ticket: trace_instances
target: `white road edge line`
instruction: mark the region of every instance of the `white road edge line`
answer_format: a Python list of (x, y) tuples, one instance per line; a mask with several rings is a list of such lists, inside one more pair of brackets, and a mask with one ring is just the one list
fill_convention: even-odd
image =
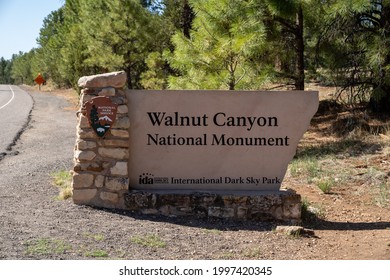
[(12, 96), (10, 100), (4, 105), (0, 107), (0, 111), (2, 109), (11, 103), (15, 96), (15, 94), (13, 90), (9, 84), (9, 87), (12, 93)]

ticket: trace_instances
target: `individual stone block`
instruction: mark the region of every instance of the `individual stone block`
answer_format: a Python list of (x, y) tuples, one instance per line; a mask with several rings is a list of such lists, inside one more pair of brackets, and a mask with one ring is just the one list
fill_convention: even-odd
[(106, 192), (102, 192), (100, 193), (100, 197), (103, 201), (107, 201), (114, 204), (118, 202), (119, 198), (119, 195), (116, 193)]
[(92, 149), (96, 147), (97, 147), (97, 146), (96, 142), (91, 141), (79, 140), (78, 140), (76, 145), (78, 150), (83, 150)]
[(115, 191), (128, 190), (129, 186), (129, 179), (127, 178), (112, 178), (108, 177), (106, 180), (105, 186), (108, 190), (113, 191)]
[(88, 102), (92, 100), (92, 98), (96, 97), (92, 95), (90, 95), (83, 93), (81, 96), (81, 100), (80, 98), (81, 104), (85, 104), (83, 103)]
[(128, 117), (123, 117), (125, 118), (120, 118), (114, 123), (113, 128), (120, 129), (128, 129), (130, 126), (130, 121)]
[(124, 159), (128, 159), (129, 155), (128, 149), (118, 148), (99, 148), (98, 151), (101, 156), (104, 157), (122, 160)]
[(106, 87), (108, 88), (104, 88), (97, 94), (100, 96), (105, 96), (110, 97), (115, 96), (115, 88), (111, 87)]
[(73, 176), (73, 180), (72, 185), (73, 189), (80, 189), (87, 188), (91, 187), (94, 181), (94, 175), (90, 174), (83, 174), (75, 173)]
[(248, 212), (248, 208), (246, 207), (238, 207), (237, 210), (237, 218), (241, 220), (246, 220), (247, 218)]
[(127, 114), (128, 112), (128, 106), (126, 105), (120, 105), (119, 107), (118, 105), (118, 109), (117, 113), (120, 114)]
[(225, 207), (231, 207), (235, 205), (245, 205), (247, 201), (247, 197), (235, 196), (227, 195), (223, 195), (222, 198), (223, 202)]
[(124, 148), (128, 148), (129, 146), (129, 141), (127, 140), (119, 140), (115, 139), (113, 140), (105, 140), (102, 142), (103, 146), (119, 147)]
[(128, 176), (128, 163), (126, 162), (117, 162), (113, 168), (111, 168), (111, 175), (118, 176)]
[(81, 151), (77, 150), (76, 152), (75, 150), (75, 159), (79, 161), (89, 161), (93, 160), (96, 156), (96, 154), (92, 151)]
[(218, 197), (217, 196), (217, 195), (208, 194), (206, 195), (201, 195), (200, 193), (199, 197), (200, 195), (200, 204), (202, 204), (206, 206), (214, 204)]
[(75, 162), (75, 164), (73, 168), (73, 171), (77, 172), (84, 171), (81, 163), (77, 162)]
[(129, 138), (129, 132), (127, 130), (117, 129), (111, 129), (110, 131), (113, 136), (123, 138)]
[(161, 214), (165, 216), (178, 216), (183, 215), (186, 213), (182, 213), (178, 211), (177, 210), (174, 206), (168, 205), (164, 205), (158, 209)]
[(97, 189), (74, 189), (73, 192), (73, 197), (72, 195), (73, 201), (77, 204), (88, 204), (90, 203), (92, 199), (94, 199), (97, 193)]
[(78, 81), (78, 86), (82, 88), (102, 88), (107, 87), (122, 88), (126, 84), (127, 76), (125, 72), (124, 71), (120, 71), (118, 72), (114, 72), (103, 74), (88, 76), (81, 77)]
[(126, 92), (122, 89), (117, 89), (116, 91), (117, 95), (121, 96), (125, 96), (126, 94)]
[(208, 210), (208, 215), (212, 217), (225, 218), (233, 218), (234, 216), (234, 209), (232, 208), (214, 207), (209, 207)]
[(97, 93), (97, 89), (93, 88), (83, 88), (81, 91), (82, 94), (89, 95), (95, 95), (96, 97)]
[(80, 113), (79, 120), (78, 124), (80, 128), (89, 128), (91, 127), (87, 118), (87, 117), (81, 114)]
[(79, 128), (78, 131), (79, 139), (98, 139), (98, 137), (95, 132), (91, 129), (88, 129), (84, 128), (86, 129)]
[(110, 98), (112, 102), (118, 105), (122, 105), (127, 104), (127, 99), (125, 97), (121, 97), (115, 96), (116, 97), (112, 97)]
[(76, 162), (76, 163), (74, 167), (74, 171), (77, 172), (84, 171), (101, 172), (105, 169), (102, 165), (103, 165), (102, 162), (97, 161), (93, 161), (91, 162)]
[(301, 199), (300, 195), (295, 193), (288, 196), (285, 196), (283, 200), (283, 215), (292, 219), (297, 219), (299, 220), (301, 216)]
[(155, 194), (139, 192), (133, 192), (129, 193), (124, 194), (124, 201), (127, 209), (129, 210), (142, 211), (142, 209), (155, 209), (157, 199)]
[(95, 179), (95, 186), (98, 188), (102, 188), (104, 185), (104, 181), (105, 177), (101, 175), (97, 175)]

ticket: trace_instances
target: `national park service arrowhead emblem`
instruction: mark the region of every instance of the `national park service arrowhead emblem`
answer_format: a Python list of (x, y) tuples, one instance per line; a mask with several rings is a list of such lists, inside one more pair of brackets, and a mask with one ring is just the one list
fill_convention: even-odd
[(86, 111), (87, 117), (91, 126), (97, 135), (97, 136), (102, 137), (107, 133), (112, 126), (115, 121), (117, 112), (118, 105), (113, 103), (108, 97), (96, 97), (89, 101), (84, 103)]

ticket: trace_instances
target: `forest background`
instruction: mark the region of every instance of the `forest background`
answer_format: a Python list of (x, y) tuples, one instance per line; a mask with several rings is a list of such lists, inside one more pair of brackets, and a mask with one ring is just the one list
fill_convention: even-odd
[(82, 76), (120, 70), (126, 71), (128, 79), (127, 87), (131, 89), (204, 89), (250, 90), (284, 88), (301, 90), (305, 89), (305, 82), (314, 82), (339, 88), (335, 97), (349, 104), (363, 104), (376, 113), (390, 113), (390, 0), (187, 0), (65, 0), (63, 6), (45, 17), (37, 42), (39, 46), (27, 52), (14, 54), (10, 60), (0, 58), (0, 84), (33, 84), (36, 76), (40, 73), (57, 87), (72, 87), (77, 89), (77, 80)]

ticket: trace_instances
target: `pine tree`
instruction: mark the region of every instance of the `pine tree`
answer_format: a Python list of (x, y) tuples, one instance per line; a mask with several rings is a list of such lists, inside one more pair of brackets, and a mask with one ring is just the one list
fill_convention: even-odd
[(185, 37), (190, 38), (190, 32), (192, 28), (192, 23), (195, 17), (195, 14), (188, 0), (162, 0), (161, 2), (163, 7), (161, 15), (163, 20), (168, 23), (170, 30), (177, 31), (181, 31)]
[(140, 77), (145, 68), (144, 60), (151, 49), (153, 49), (153, 44), (159, 30), (155, 23), (155, 16), (142, 6), (138, 0), (115, 0), (111, 1), (95, 0), (80, 0), (81, 16), (83, 20), (81, 24), (81, 28), (86, 36), (85, 44), (87, 44), (89, 57), (84, 62), (91, 67), (96, 67), (106, 71), (124, 70), (127, 74), (127, 84), (128, 88), (140, 88)]
[(173, 37), (174, 53), (170, 60), (171, 66), (180, 72), (180, 76), (171, 76), (169, 82), (171, 88), (204, 89), (247, 89), (256, 87), (262, 82), (260, 71), (253, 67), (251, 59), (263, 51), (265, 33), (261, 10), (255, 5), (254, 1), (225, 0), (221, 1), (213, 0), (189, 1), (196, 15), (193, 23), (193, 29), (188, 36), (182, 32), (177, 32)]
[(15, 83), (20, 84), (30, 84), (30, 85), (34, 83), (34, 75), (31, 70), (31, 62), (36, 50), (32, 49), (31, 51), (26, 53), (20, 52), (16, 55), (17, 54), (13, 55), (12, 60), (12, 66), (11, 75), (15, 82)]
[(145, 61), (148, 69), (141, 74), (141, 84), (144, 89), (151, 89), (162, 90), (167, 89), (168, 85), (168, 74), (171, 70), (167, 63), (166, 59), (164, 57), (163, 52), (153, 52), (149, 54)]
[(351, 3), (339, 0), (332, 3), (329, 7), (327, 15), (327, 23), (324, 29), (324, 35), (320, 45), (325, 68), (330, 69), (331, 77), (335, 80), (336, 85), (340, 87), (339, 96), (351, 104), (369, 99), (371, 107), (374, 111), (386, 113), (390, 111), (390, 44), (389, 36), (390, 32), (390, 0), (363, 0)]
[(78, 89), (77, 81), (80, 77), (88, 75), (97, 74), (101, 69), (97, 69), (96, 67), (90, 66), (85, 62), (90, 56), (88, 51), (87, 36), (83, 31), (82, 26), (81, 0), (66, 0), (63, 10), (64, 16), (64, 21), (59, 32), (64, 39), (63, 44), (60, 51), (61, 59), (58, 64), (59, 71), (64, 80), (74, 88)]
[(0, 60), (0, 84), (11, 84), (12, 82), (11, 74), (10, 72), (12, 64), (13, 63), (9, 60), (5, 60), (4, 57), (1, 57)]
[(371, 7), (368, 13), (367, 12), (360, 15), (360, 24), (370, 32), (374, 32), (374, 38), (367, 48), (368, 49), (366, 58), (369, 66), (372, 70), (373, 74), (373, 90), (370, 99), (370, 105), (373, 110), (377, 112), (385, 113), (390, 115), (390, 0), (373, 0), (371, 3)]
[(150, 52), (145, 59), (145, 63), (147, 68), (141, 75), (141, 84), (144, 89), (166, 89), (168, 86), (168, 79), (170, 75), (176, 75), (175, 71), (170, 65), (167, 60), (168, 54), (174, 50), (174, 46), (171, 41), (172, 36), (177, 32), (182, 33), (185, 37), (189, 38), (190, 31), (192, 27), (192, 22), (195, 15), (187, 0), (165, 0), (161, 1), (147, 1), (152, 3), (147, 7), (150, 9), (159, 11), (158, 15), (155, 15), (156, 25), (159, 26), (160, 30), (155, 38), (153, 47), (154, 51)]
[(294, 86), (296, 90), (304, 90), (305, 86), (305, 63), (307, 60), (305, 50), (307, 42), (305, 36), (305, 29), (308, 25), (305, 24), (306, 18), (310, 18), (312, 14), (318, 14), (317, 12), (326, 1), (308, 0), (259, 0), (260, 5), (265, 5), (265, 9), (269, 18), (267, 22), (272, 32), (268, 33), (269, 45), (279, 50), (274, 55), (274, 60), (278, 65), (278, 73), (281, 78), (285, 78), (293, 80)]
[(59, 65), (62, 61), (61, 50), (66, 39), (66, 37), (61, 34), (61, 30), (64, 20), (63, 9), (61, 8), (52, 12), (44, 19), (42, 28), (40, 29), (40, 33), (37, 42), (40, 47), (36, 51), (35, 55), (31, 63), (32, 72), (36, 74), (39, 73), (44, 73), (46, 77), (51, 79), (56, 84), (60, 86), (67, 85), (59, 70)]

